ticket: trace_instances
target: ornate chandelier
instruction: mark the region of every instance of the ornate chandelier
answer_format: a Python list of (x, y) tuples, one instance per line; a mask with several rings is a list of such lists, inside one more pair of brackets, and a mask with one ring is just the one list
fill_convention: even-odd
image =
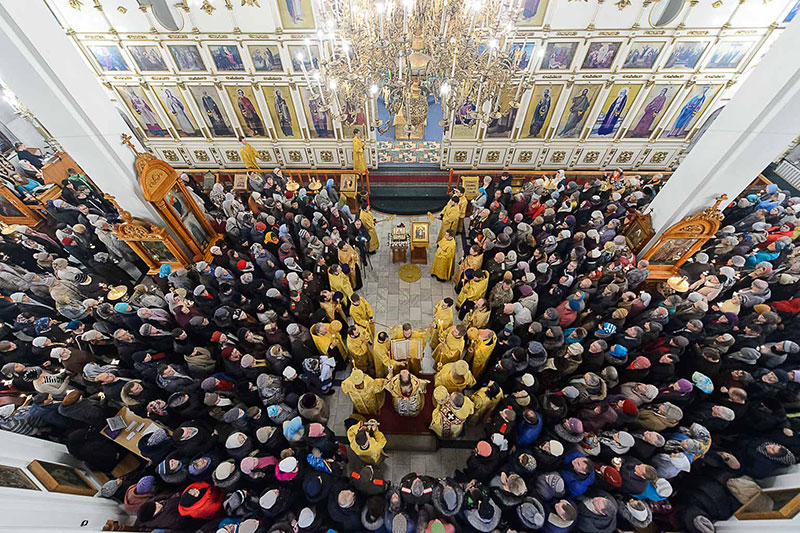
[(408, 134), (426, 122), (429, 96), (441, 103), (444, 129), (456, 113), (461, 124), (487, 123), (509, 113), (511, 107), (518, 107), (522, 89), (530, 84), (521, 74), (520, 62), (521, 48), (512, 46), (518, 20), (523, 0), (331, 0), (319, 3), (324, 29), (318, 32), (320, 56), (317, 68), (306, 68), (302, 52), (297, 57), (314, 99), (337, 120), (346, 125), (351, 124), (367, 98), (374, 99), (381, 93), (392, 120), (384, 122), (376, 119), (375, 126), (383, 133), (393, 124)]

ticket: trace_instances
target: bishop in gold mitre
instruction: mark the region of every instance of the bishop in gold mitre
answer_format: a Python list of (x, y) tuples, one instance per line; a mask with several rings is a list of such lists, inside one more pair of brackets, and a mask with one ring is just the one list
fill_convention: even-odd
[(388, 378), (387, 377), (385, 388), (390, 393), (395, 411), (401, 416), (414, 417), (419, 415), (424, 408), (425, 402), (425, 392), (429, 381), (417, 378), (407, 370), (401, 370), (397, 375), (393, 375), (391, 369)]

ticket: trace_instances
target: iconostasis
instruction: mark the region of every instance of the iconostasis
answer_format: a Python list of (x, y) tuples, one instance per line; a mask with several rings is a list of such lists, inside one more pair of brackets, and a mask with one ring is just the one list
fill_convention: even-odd
[[(445, 116), (438, 158), (443, 168), (626, 168), (673, 169), (697, 132), (721, 109), (800, 7), (800, 0), (620, 0), (616, 1), (508, 0), (517, 3), (523, 12), (508, 53), (530, 86), (521, 94), (504, 94), (500, 100), (501, 115), (486, 124), (472, 118), (468, 101)], [(319, 63), (335, 53), (336, 37), (325, 28), (317, 29), (318, 0), (188, 0), (164, 3), (171, 10), (169, 21), (135, 0), (45, 0), (86, 58), (139, 137), (159, 157), (176, 167), (243, 167), (236, 138), (243, 134), (256, 149), (263, 167), (351, 168), (353, 130), (361, 125), (375, 141), (378, 100), (366, 94), (362, 107), (344, 110), (349, 124), (338, 123), (312, 95)], [(367, 165), (377, 167), (377, 142), (368, 142)]]

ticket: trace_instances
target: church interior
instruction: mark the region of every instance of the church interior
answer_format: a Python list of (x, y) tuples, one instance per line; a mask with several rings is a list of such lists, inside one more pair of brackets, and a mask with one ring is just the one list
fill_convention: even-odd
[(0, 403), (0, 533), (111, 531), (183, 533), (627, 533), (800, 532), (800, 244), (800, 32), (800, 0), (0, 0)]

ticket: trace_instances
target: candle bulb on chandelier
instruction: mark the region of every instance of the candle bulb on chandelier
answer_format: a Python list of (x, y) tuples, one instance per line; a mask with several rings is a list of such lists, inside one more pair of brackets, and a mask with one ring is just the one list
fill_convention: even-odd
[(386, 9), (386, 5), (381, 2), (375, 3), (375, 9), (379, 19), (380, 31), (380, 36), (382, 42), (384, 38), (384, 19), (383, 15)]
[(398, 81), (402, 81), (403, 75), (403, 68), (404, 58), (402, 54), (399, 57), (399, 68)]
[(440, 31), (443, 37), (446, 35), (447, 24), (449, 20), (447, 16), (447, 0), (444, 0), (443, 2), (441, 22), (440, 23)]
[(349, 52), (350, 50), (350, 46), (348, 42), (344, 41), (342, 43), (342, 47), (347, 63), (349, 72), (352, 72), (352, 69), (350, 56)]
[(307, 53), (310, 61), (313, 63), (313, 56), (311, 52), (310, 44), (310, 40), (309, 38), (305, 38), (304, 40), (304, 44), (307, 50)]
[(301, 70), (305, 78), (306, 82), (310, 87), (311, 85), (307, 70), (305, 66), (305, 58), (303, 54), (299, 52), (296, 56), (296, 58), (300, 65)]
[(453, 50), (453, 57), (450, 77), (454, 79), (456, 64), (456, 58), (458, 50), (459, 49), (455, 48)]
[(318, 71), (314, 73), (314, 78), (318, 85), (321, 100), (324, 106), (325, 104), (326, 106), (326, 101), (324, 95), (323, 87), (321, 81), (321, 75), (320, 77), (319, 71)]
[(318, 41), (319, 45), (319, 49), (321, 56), (321, 60), (325, 60), (326, 54), (325, 55), (324, 38), (324, 34), (323, 30), (319, 30), (317, 33)]

